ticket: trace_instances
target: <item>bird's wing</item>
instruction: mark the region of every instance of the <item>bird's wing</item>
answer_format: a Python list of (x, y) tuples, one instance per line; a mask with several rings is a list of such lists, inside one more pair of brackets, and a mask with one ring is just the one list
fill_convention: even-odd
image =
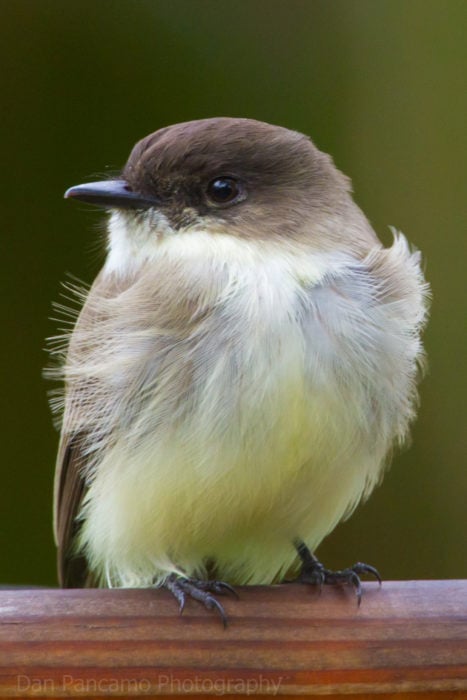
[(54, 523), (55, 537), (58, 549), (57, 554), (58, 575), (60, 586), (67, 588), (91, 587), (95, 584), (89, 571), (85, 557), (75, 551), (76, 539), (81, 525), (77, 519), (86, 490), (83, 468), (85, 463), (82, 447), (83, 436), (79, 434), (75, 435), (63, 434), (56, 468), (54, 506)]
[[(93, 317), (93, 310), (87, 299), (88, 291), (83, 284), (67, 283), (66, 288), (70, 296), (66, 298), (74, 302), (85, 302), (79, 314), (72, 308), (58, 306), (58, 312), (65, 312), (65, 319), (77, 317), (72, 335), (65, 333), (63, 337), (59, 337), (58, 354), (61, 359), (59, 370), (52, 370), (51, 378), (59, 379), (66, 384), (60, 443), (56, 465), (54, 491), (54, 533), (58, 550), (57, 555), (58, 575), (60, 586), (70, 588), (96, 585), (89, 571), (85, 556), (77, 552), (77, 538), (81, 525), (78, 518), (86, 491), (85, 472), (89, 458), (84, 449), (87, 433), (80, 422), (76, 420), (76, 405), (79, 405), (81, 395), (86, 392), (86, 381), (76, 381), (70, 382), (66, 380), (64, 367), (68, 361), (68, 357), (75, 352), (75, 348), (82, 342), (83, 330)], [(97, 288), (101, 281), (101, 274), (96, 279), (93, 288)]]

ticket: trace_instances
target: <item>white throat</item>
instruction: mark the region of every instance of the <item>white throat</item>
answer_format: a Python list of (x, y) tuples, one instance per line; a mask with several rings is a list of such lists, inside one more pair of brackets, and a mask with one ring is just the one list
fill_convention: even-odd
[(129, 275), (148, 264), (167, 258), (180, 263), (196, 260), (197, 263), (247, 270), (261, 270), (265, 264), (273, 275), (275, 269), (278, 275), (287, 274), (301, 285), (319, 284), (328, 273), (337, 272), (348, 264), (350, 257), (348, 253), (307, 250), (288, 241), (244, 239), (221, 232), (212, 231), (200, 221), (198, 225), (187, 229), (175, 230), (162, 213), (152, 209), (138, 218), (119, 211), (112, 211), (108, 226), (108, 254), (104, 268), (104, 274)]

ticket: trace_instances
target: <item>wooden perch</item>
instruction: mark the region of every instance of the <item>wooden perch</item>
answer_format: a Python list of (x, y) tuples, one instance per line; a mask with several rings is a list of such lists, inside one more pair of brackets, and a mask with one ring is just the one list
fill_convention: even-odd
[(307, 586), (239, 587), (240, 600), (223, 597), (230, 624), (225, 630), (216, 614), (189, 600), (182, 616), (178, 614), (176, 601), (164, 590), (0, 590), (0, 697), (88, 697), (111, 696), (140, 697), (195, 694), (199, 696), (304, 695), (324, 695), (328, 698), (346, 697), (411, 698), (467, 698), (467, 581), (419, 581), (411, 582), (385, 582), (381, 589), (374, 583), (364, 583), (363, 601), (359, 609), (351, 588), (325, 587), (321, 593)]

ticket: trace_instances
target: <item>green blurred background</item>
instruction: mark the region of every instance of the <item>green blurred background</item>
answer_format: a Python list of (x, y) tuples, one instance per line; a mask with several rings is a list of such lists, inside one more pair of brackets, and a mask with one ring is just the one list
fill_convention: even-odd
[(376, 564), (385, 578), (434, 578), (467, 577), (466, 536), (466, 485), (464, 406), (466, 391), (465, 344), (466, 134), (467, 3), (463, 0), (242, 0), (229, 3), (212, 0), (81, 0), (77, 4), (60, 0), (0, 0), (1, 199), (1, 239), (2, 407), (0, 583), (55, 584), (55, 554), (51, 531), (51, 492), (57, 436), (52, 427), (41, 371), (46, 362), (44, 337), (55, 333), (56, 325), (49, 318), (66, 272), (90, 282), (102, 263), (102, 214), (62, 200), (64, 189), (123, 165), (134, 142), (159, 127), (179, 121), (217, 115), (252, 117), (307, 132), (353, 180), (356, 199), (386, 243), (390, 224), (402, 229), (423, 253), (434, 296), (431, 323), (425, 337), (431, 369), (421, 388), (422, 402), (411, 449), (398, 455), (384, 482), (367, 503), (325, 541), (319, 553), (329, 566), (340, 567), (361, 559)]

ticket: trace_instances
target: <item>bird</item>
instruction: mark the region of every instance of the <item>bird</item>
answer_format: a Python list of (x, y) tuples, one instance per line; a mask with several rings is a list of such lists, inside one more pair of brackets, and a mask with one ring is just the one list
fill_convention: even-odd
[(89, 289), (74, 289), (82, 306), (73, 329), (53, 347), (53, 376), (65, 387), (55, 403), (61, 425), (54, 489), (54, 527), (61, 587), (166, 587), (182, 608), (190, 597), (227, 619), (218, 595), (234, 592), (237, 585), (266, 585), (286, 580), (292, 571), (296, 581), (323, 584), (350, 583), (361, 599), (361, 575), (370, 574), (381, 580), (376, 568), (359, 562), (335, 572), (326, 568), (314, 554), (321, 541), (367, 497), (381, 480), (395, 447), (405, 443), (418, 406), (417, 387), (425, 359), (421, 336), (428, 317), (429, 289), (422, 270), (420, 253), (394, 228), (392, 245), (385, 248), (352, 196), (351, 182), (304, 133), (251, 119), (220, 117), (185, 122), (159, 129), (137, 142), (118, 177), (70, 187), (64, 196), (107, 210), (107, 248), (104, 266)]

